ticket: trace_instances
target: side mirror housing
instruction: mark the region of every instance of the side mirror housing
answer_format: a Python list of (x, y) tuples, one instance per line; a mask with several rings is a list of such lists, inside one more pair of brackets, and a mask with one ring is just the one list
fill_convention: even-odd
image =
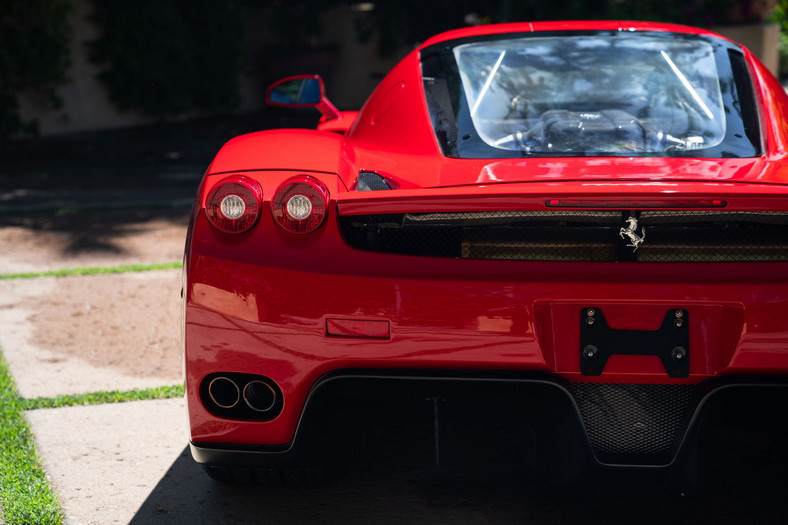
[(313, 107), (319, 110), (323, 116), (322, 120), (326, 120), (342, 118), (342, 113), (325, 97), (325, 85), (320, 75), (300, 75), (285, 78), (273, 83), (266, 92), (266, 103), (273, 106), (298, 108)]

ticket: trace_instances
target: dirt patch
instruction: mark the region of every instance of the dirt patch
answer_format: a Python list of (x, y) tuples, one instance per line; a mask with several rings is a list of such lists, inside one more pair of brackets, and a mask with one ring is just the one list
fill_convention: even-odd
[[(180, 270), (163, 271), (54, 278), (17, 279), (0, 281), (0, 344), (22, 397), (52, 396), (104, 390), (141, 388), (181, 382), (180, 317)], [(150, 208), (10, 215), (0, 215), (0, 273), (32, 272), (79, 267), (98, 267), (128, 264), (176, 262), (182, 259), (189, 209)]]
[(180, 274), (175, 272), (152, 272), (118, 275), (102, 275), (57, 279), (51, 292), (44, 297), (26, 298), (19, 303), (19, 307), (33, 312), (28, 319), (33, 328), (30, 344), (58, 354), (63, 359), (77, 358), (93, 366), (116, 369), (127, 375), (138, 377), (177, 377), (180, 373)]
[(57, 278), (17, 279), (0, 282), (0, 345), (21, 396), (26, 398), (55, 396), (105, 390), (124, 390), (175, 384), (182, 381), (180, 339), (180, 270)]

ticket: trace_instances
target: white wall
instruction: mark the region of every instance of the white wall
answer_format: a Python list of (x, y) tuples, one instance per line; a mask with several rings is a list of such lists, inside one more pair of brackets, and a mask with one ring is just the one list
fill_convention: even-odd
[(327, 87), (327, 93), (332, 102), (341, 109), (359, 109), (363, 103), (382, 78), (410, 49), (403, 49), (389, 58), (381, 59), (378, 55), (378, 40), (375, 36), (363, 45), (359, 43), (354, 26), (356, 18), (365, 16), (364, 13), (354, 12), (347, 6), (332, 8), (324, 15), (323, 22), (326, 41), (336, 42), (339, 46), (339, 52), (330, 83)]
[[(73, 32), (70, 45), (72, 66), (68, 74), (69, 81), (57, 91), (64, 105), (59, 111), (52, 107), (47, 98), (41, 95), (25, 94), (20, 98), (21, 114), (24, 120), (37, 119), (41, 136), (142, 125), (156, 122), (153, 118), (136, 111), (120, 112), (112, 103), (104, 86), (96, 79), (100, 68), (89, 62), (87, 42), (98, 37), (98, 29), (89, 18), (91, 7), (89, 0), (73, 0), (75, 11), (70, 20)], [(340, 51), (331, 57), (328, 92), (333, 102), (343, 109), (358, 109), (379, 81), (379, 77), (390, 69), (401, 55), (384, 60), (377, 58), (377, 43), (374, 39), (365, 46), (358, 42), (353, 24), (355, 18), (364, 14), (352, 12), (349, 7), (338, 7), (327, 12), (324, 17), (325, 34), (321, 40), (337, 44)], [(254, 54), (269, 37), (260, 29), (266, 27), (265, 12), (261, 12), (256, 19), (250, 20), (245, 44), (250, 51), (248, 69), (239, 77), (241, 101), (240, 113), (263, 109), (266, 84), (273, 80), (268, 72), (259, 70)], [(179, 118), (184, 119), (200, 115), (190, 114)]]
[(89, 62), (87, 58), (88, 50), (86, 42), (97, 37), (97, 28), (87, 18), (90, 6), (88, 0), (72, 0), (75, 10), (71, 17), (72, 37), (70, 46), (72, 66), (68, 74), (69, 82), (57, 91), (65, 106), (59, 110), (54, 110), (48, 100), (28, 95), (21, 98), (21, 113), (24, 120), (38, 119), (41, 136), (81, 131), (137, 125), (150, 122), (150, 119), (142, 115), (131, 113), (119, 113), (109, 99), (107, 92), (97, 80), (98, 68)]
[[(61, 109), (55, 110), (45, 96), (26, 94), (20, 98), (22, 120), (36, 119), (39, 123), (39, 131), (42, 136), (151, 124), (156, 120), (141, 112), (133, 111), (121, 112), (112, 103), (105, 87), (98, 79), (99, 68), (88, 60), (89, 51), (87, 42), (98, 37), (98, 28), (89, 18), (91, 10), (90, 0), (72, 0), (75, 10), (71, 17), (72, 36), (70, 47), (72, 65), (68, 75), (69, 82), (56, 91), (64, 103)], [(261, 108), (264, 103), (264, 90), (253, 72), (246, 71), (239, 77), (242, 100), (240, 111), (251, 111)], [(259, 42), (259, 35), (252, 29), (247, 39), (247, 45), (254, 45)], [(249, 20), (250, 26), (260, 25), (260, 20)], [(192, 114), (179, 117), (185, 119), (199, 115)]]
[(711, 29), (745, 46), (760, 59), (773, 75), (779, 76), (779, 55), (778, 50), (780, 30), (780, 25), (776, 23), (770, 24), (759, 24), (736, 26), (723, 26)]

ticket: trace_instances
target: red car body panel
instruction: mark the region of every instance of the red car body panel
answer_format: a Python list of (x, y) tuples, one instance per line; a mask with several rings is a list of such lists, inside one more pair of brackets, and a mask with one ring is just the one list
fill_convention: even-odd
[[(571, 383), (697, 385), (714, 378), (737, 375), (784, 376), (788, 373), (788, 264), (772, 262), (654, 263), (560, 262), (452, 259), (378, 253), (349, 247), (340, 230), (339, 217), (369, 214), (547, 210), (549, 200), (594, 202), (579, 209), (605, 208), (623, 200), (694, 209), (692, 203), (720, 200), (728, 211), (788, 210), (788, 97), (762, 64), (745, 49), (760, 114), (764, 155), (751, 158), (590, 157), (503, 159), (461, 159), (444, 157), (430, 124), (419, 67), (419, 50), (440, 42), (503, 32), (620, 29), (713, 35), (705, 31), (673, 25), (625, 22), (551, 22), (462, 29), (433, 38), (400, 62), (373, 93), (347, 135), (311, 130), (264, 131), (234, 138), (215, 156), (198, 192), (186, 249), (184, 311), (185, 370), (192, 444), (287, 446), (293, 441), (308, 395), (322, 376), (338, 370), (498, 370), (546, 373)], [(692, 315), (690, 376), (672, 379), (655, 356), (614, 355), (600, 376), (582, 375), (577, 354), (580, 335), (579, 310), (591, 306), (602, 309), (612, 330), (657, 330), (669, 308), (684, 308)], [(220, 418), (204, 406), (199, 387), (206, 375), (223, 371), (264, 375), (280, 387), (283, 400), (282, 414), (268, 422)], [(278, 227), (270, 214), (270, 200), (284, 180), (305, 173), (325, 184), (330, 194), (328, 220), (317, 232), (294, 236)], [(216, 184), (232, 173), (255, 179), (263, 190), (263, 209), (256, 227), (243, 234), (224, 233), (212, 227), (204, 212), (206, 196)], [(375, 172), (396, 188), (386, 192), (353, 192), (360, 171)], [(342, 323), (369, 323), (370, 336), (343, 337)]]

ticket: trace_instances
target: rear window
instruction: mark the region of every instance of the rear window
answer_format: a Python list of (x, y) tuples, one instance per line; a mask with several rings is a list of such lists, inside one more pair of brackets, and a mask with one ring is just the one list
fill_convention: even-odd
[(425, 50), (422, 55), (425, 92), (435, 131), (445, 155), (463, 158), (493, 158), (527, 156), (658, 156), (740, 157), (758, 155), (760, 141), (751, 90), (742, 87), (750, 78), (740, 78), (747, 70), (731, 63), (744, 58), (729, 44), (721, 40), (662, 33), (612, 32), (589, 34), (512, 35), (503, 38), (449, 43)]

